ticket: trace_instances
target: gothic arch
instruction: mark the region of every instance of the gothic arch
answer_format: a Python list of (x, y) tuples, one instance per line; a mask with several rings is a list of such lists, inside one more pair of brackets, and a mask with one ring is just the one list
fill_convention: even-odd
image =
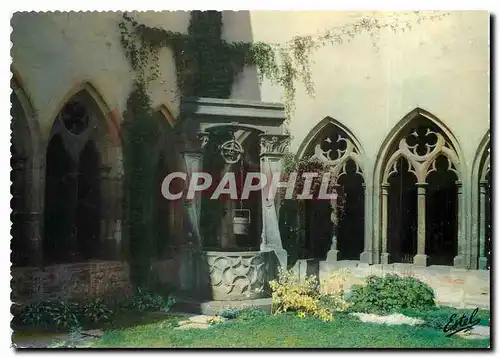
[[(364, 152), (359, 141), (347, 127), (330, 117), (326, 117), (317, 124), (308, 134), (300, 146), (296, 156), (299, 160), (317, 160), (329, 167), (338, 190), (342, 194), (343, 202), (329, 203), (323, 201), (313, 202), (307, 201), (304, 205), (306, 237), (302, 239), (309, 255), (319, 258), (324, 254), (329, 262), (335, 262), (340, 259), (358, 260), (364, 251), (365, 245), (366, 217), (365, 213), (368, 200), (365, 190), (366, 184), (364, 168)], [(332, 208), (343, 208), (343, 210), (332, 210)]]
[(168, 173), (179, 171), (184, 172), (184, 166), (182, 162), (180, 153), (177, 147), (178, 138), (175, 129), (176, 120), (172, 115), (170, 109), (165, 105), (160, 105), (155, 112), (157, 116), (159, 133), (157, 146), (156, 179), (156, 185), (155, 190), (157, 190), (156, 202), (158, 215), (157, 221), (158, 229), (157, 243), (158, 257), (160, 259), (171, 254), (170, 247), (180, 243), (181, 234), (183, 229), (184, 215), (182, 203), (179, 201), (167, 201), (161, 194), (161, 184)]
[[(338, 121), (330, 117), (325, 117), (309, 132), (301, 144), (297, 152), (297, 158), (302, 159), (309, 153), (314, 152), (314, 157), (326, 163), (336, 167), (344, 164), (347, 160), (351, 159), (355, 161), (361, 171), (364, 169), (364, 164), (362, 160), (364, 157), (364, 151), (360, 143), (352, 132), (348, 128)], [(344, 153), (337, 153), (338, 156), (332, 159), (329, 152), (323, 152), (319, 147), (317, 142), (322, 133), (326, 132), (329, 128), (338, 128), (345, 138), (336, 138), (336, 142), (343, 141), (346, 143), (346, 148)]]
[[(374, 173), (374, 183), (384, 182), (384, 174), (388, 174), (384, 170), (387, 168), (390, 160), (392, 165), (398, 158), (392, 157), (393, 153), (389, 154), (391, 148), (399, 139), (404, 140), (404, 138), (400, 138), (401, 132), (411, 124), (414, 119), (421, 117), (428, 120), (439, 128), (444, 134), (443, 139), (449, 141), (447, 148), (440, 145), (445, 143), (442, 143), (440, 138), (439, 147), (440, 153), (449, 158), (453, 164), (458, 166), (457, 171), (458, 178), (462, 178), (466, 169), (462, 151), (458, 141), (449, 128), (444, 123), (431, 113), (421, 108), (417, 107), (402, 118), (389, 133), (383, 142), (377, 156), (377, 160)], [(425, 169), (429, 170), (432, 161), (431, 159), (425, 165)], [(399, 154), (412, 154), (404, 150), (397, 153)], [(420, 160), (419, 156), (413, 156), (416, 161)], [(432, 153), (432, 159), (435, 159), (435, 153)], [(407, 143), (404, 141), (403, 145)]]
[(18, 72), (13, 70), (10, 84), (12, 92), (12, 94), (16, 96), (23, 110), (30, 131), (29, 136), (29, 145), (34, 154), (36, 153), (40, 145), (41, 135), (40, 129), (38, 121), (37, 114), (32, 104), (31, 99), (29, 95), (26, 91), (22, 81)]
[[(47, 259), (54, 262), (60, 262), (60, 258), (74, 260), (99, 258), (112, 259), (119, 255), (119, 246), (121, 231), (121, 206), (123, 163), (121, 141), (110, 110), (105, 101), (92, 84), (85, 82), (72, 88), (65, 96), (54, 119), (49, 137), (46, 161), (47, 161), (46, 206), (45, 221), (47, 225), (45, 239), (50, 241), (56, 229), (52, 218), (62, 213), (62, 211), (75, 212), (73, 218), (67, 217), (75, 229), (67, 234), (72, 241), (66, 246), (68, 253), (58, 253), (54, 242), (46, 242), (44, 246), (49, 256)], [(72, 204), (62, 204), (53, 190), (58, 190), (57, 182), (59, 177), (66, 178), (67, 187), (58, 189), (67, 190)], [(58, 159), (61, 155), (69, 159), (62, 162)], [(71, 257), (68, 252), (75, 253), (76, 257)], [(91, 222), (84, 217), (92, 217)], [(91, 251), (91, 246), (96, 246), (95, 250)], [(58, 150), (53, 149), (56, 143)]]
[(165, 119), (169, 124), (172, 127), (170, 128), (174, 128), (176, 124), (176, 119), (172, 114), (172, 113), (168, 107), (168, 106), (163, 104), (159, 106), (156, 111), (161, 113)]
[[(456, 245), (457, 255), (454, 260), (454, 265), (460, 265), (464, 262), (458, 263), (459, 256), (465, 255), (466, 247), (464, 241), (465, 219), (464, 210), (465, 198), (462, 192), (462, 181), (464, 180), (465, 166), (461, 149), (457, 140), (445, 124), (429, 112), (417, 107), (405, 116), (401, 120), (390, 132), (384, 141), (377, 157), (374, 175), (374, 181), (376, 197), (374, 216), (374, 222), (380, 222), (379, 231), (375, 231), (375, 240), (376, 246), (380, 252), (380, 259), (382, 263), (389, 263), (389, 255), (388, 228), (389, 222), (388, 214), (389, 200), (389, 181), (393, 175), (403, 175), (406, 170), (414, 178), (414, 184), (407, 184), (416, 186), (415, 198), (408, 200), (415, 200), (417, 217), (415, 225), (416, 245), (413, 263), (419, 265), (427, 265), (426, 242), (427, 238), (426, 233), (426, 208), (427, 204), (426, 193), (430, 188), (428, 180), (430, 174), (438, 172), (437, 163), (443, 164), (440, 172), (453, 173), (453, 180), (450, 175), (447, 180), (455, 184), (457, 212), (456, 216), (458, 233), (453, 234), (458, 238)], [(407, 203), (414, 205), (411, 201)]]
[(473, 163), (472, 178), (472, 216), (473, 220), (472, 227), (471, 265), (480, 269), (488, 269), (491, 265), (490, 261), (491, 257), (491, 206), (491, 151), (490, 130), (488, 130), (480, 143)]
[(40, 231), (41, 227), (40, 217), (43, 210), (43, 190), (38, 189), (43, 185), (44, 177), (41, 169), (43, 165), (43, 158), (40, 154), (41, 138), (36, 112), (32, 105), (30, 97), (25, 90), (19, 75), (13, 68), (10, 82), (11, 90), (11, 177), (12, 184), (11, 191), (13, 197), (11, 202), (12, 242), (11, 258), (14, 265), (38, 265), (40, 254), (39, 248), (41, 235)]

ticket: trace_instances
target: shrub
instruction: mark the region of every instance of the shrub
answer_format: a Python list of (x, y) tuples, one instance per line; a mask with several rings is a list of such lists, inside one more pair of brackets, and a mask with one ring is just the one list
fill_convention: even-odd
[(222, 311), (217, 315), (219, 316), (226, 319), (234, 319), (237, 317), (239, 310), (234, 308), (230, 308), (223, 311)]
[(37, 327), (45, 327), (53, 325), (54, 323), (53, 317), (58, 309), (58, 303), (54, 301), (38, 301), (40, 302), (35, 302), (29, 305), (23, 309), (20, 315), (23, 323), (28, 326)]
[(160, 311), (167, 312), (174, 303), (175, 305), (175, 297), (169, 296), (166, 298), (162, 295), (142, 289), (138, 287), (133, 297), (132, 296), (131, 308), (137, 311), (142, 312), (149, 312)]
[(266, 316), (269, 314), (265, 310), (257, 307), (247, 307), (249, 308), (244, 308), (238, 311), (237, 314), (236, 318), (239, 320), (246, 321), (252, 320), (261, 317)]
[(313, 316), (325, 321), (331, 321), (333, 318), (333, 312), (343, 310), (346, 305), (342, 298), (343, 290), (335, 290), (328, 287), (321, 289), (318, 281), (315, 276), (308, 276), (302, 282), (297, 278), (292, 271), (281, 271), (277, 280), (270, 281), (270, 285), (272, 290), (273, 308), (273, 312), (276, 314), (287, 312), (297, 312), (298, 317)]
[(106, 322), (112, 317), (113, 313), (109, 306), (105, 304), (104, 300), (101, 298), (93, 298), (86, 302), (83, 307), (84, 322)]
[(383, 277), (373, 276), (368, 277), (365, 285), (354, 285), (347, 301), (351, 304), (351, 310), (358, 312), (373, 313), (386, 313), (399, 312), (404, 309), (409, 309), (422, 310), (435, 306), (433, 289), (424, 283), (412, 277), (400, 277), (396, 275), (387, 275)]
[(252, 320), (256, 318), (261, 317), (268, 315), (268, 313), (266, 310), (256, 307), (246, 307), (244, 308), (230, 308), (220, 312), (218, 315), (220, 317), (227, 320), (236, 319), (246, 321)]

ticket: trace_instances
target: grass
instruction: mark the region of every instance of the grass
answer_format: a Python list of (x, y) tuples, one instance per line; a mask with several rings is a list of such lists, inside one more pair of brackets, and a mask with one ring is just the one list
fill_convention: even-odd
[(446, 337), (441, 330), (428, 326), (390, 326), (367, 323), (363, 323), (356, 318), (345, 314), (338, 314), (333, 322), (323, 322), (313, 318), (298, 318), (292, 314), (259, 317), (249, 321), (235, 320), (205, 329), (173, 330), (179, 317), (171, 317), (155, 323), (107, 331), (103, 337), (92, 344), (92, 348), (434, 348), (487, 348), (490, 344), (489, 340), (469, 340), (456, 336)]

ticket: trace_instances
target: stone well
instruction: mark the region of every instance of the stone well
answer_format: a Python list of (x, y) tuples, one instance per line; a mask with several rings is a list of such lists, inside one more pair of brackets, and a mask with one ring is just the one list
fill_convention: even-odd
[(209, 285), (211, 292), (211, 298), (214, 300), (251, 300), (266, 297), (265, 287), (272, 274), (270, 269), (272, 266), (272, 252), (248, 251), (237, 252), (217, 251), (204, 251), (202, 257), (206, 264), (209, 274)]

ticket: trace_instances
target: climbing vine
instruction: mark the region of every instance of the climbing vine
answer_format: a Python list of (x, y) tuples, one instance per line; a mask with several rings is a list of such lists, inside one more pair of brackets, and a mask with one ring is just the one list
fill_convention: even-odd
[(430, 21), (439, 19), (447, 15), (446, 13), (421, 13), (417, 11), (407, 14), (405, 19), (400, 13), (382, 21), (374, 16), (365, 16), (347, 25), (329, 28), (318, 35), (296, 36), (284, 43), (247, 42), (229, 42), (221, 39), (222, 27), (222, 13), (215, 11), (192, 11), (187, 35), (141, 24), (126, 12), (119, 23), (121, 42), (132, 67), (138, 76), (138, 80), (145, 83), (158, 78), (160, 73), (159, 50), (165, 46), (173, 51), (176, 66), (177, 88), (179, 94), (183, 96), (200, 96), (218, 98), (229, 98), (236, 75), (242, 72), (245, 66), (256, 66), (259, 82), (267, 79), (283, 88), (285, 108), (289, 119), (293, 111), (297, 83), (301, 83), (308, 95), (314, 96), (314, 84), (311, 71), (312, 56), (314, 52), (328, 45), (339, 45), (365, 33), (369, 34), (375, 47), (382, 30), (389, 29), (395, 32), (404, 32), (425, 20)]

